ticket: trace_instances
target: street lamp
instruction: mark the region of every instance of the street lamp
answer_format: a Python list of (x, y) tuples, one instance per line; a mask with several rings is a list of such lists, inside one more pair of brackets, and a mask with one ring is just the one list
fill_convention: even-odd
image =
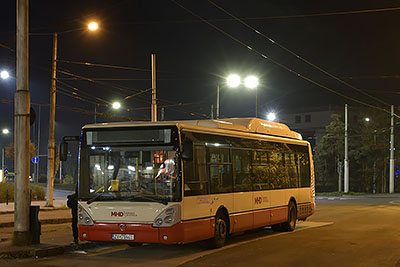
[(2, 130), (2, 133), (6, 135), (9, 134), (9, 129), (5, 128)]
[(269, 114), (268, 112), (267, 119), (269, 121), (275, 121), (276, 117), (276, 114), (272, 112), (270, 112)]
[[(257, 87), (259, 83), (258, 77), (251, 75), (245, 78), (244, 82), (244, 86), (247, 88), (256, 90), (256, 118), (258, 115), (258, 106), (257, 91)], [(238, 87), (241, 83), (241, 79), (239, 75), (235, 74), (230, 74), (226, 79), (226, 83), (230, 88), (234, 88)], [(217, 103), (216, 114), (216, 118), (219, 119), (220, 101), (220, 96), (219, 98), (220, 92), (220, 84), (217, 84)]]
[(99, 26), (98, 27), (98, 23), (93, 21), (94, 22), (90, 22), (88, 25), (88, 29), (91, 31), (95, 31), (97, 30)]
[(9, 72), (5, 70), (4, 70), (0, 72), (0, 77), (4, 80), (8, 79), (9, 77)]
[(121, 106), (120, 102), (113, 102), (112, 104), (112, 108), (117, 110), (117, 109), (121, 108)]
[[(48, 158), (47, 175), (48, 179), (47, 184), (47, 195), (46, 206), (53, 206), (53, 192), (55, 169), (54, 171), (55, 151), (56, 147), (55, 142), (55, 117), (56, 95), (56, 82), (57, 64), (56, 66), (57, 60), (57, 48), (58, 34), (56, 31), (53, 35), (53, 48), (52, 71), (51, 89), (50, 98), (50, 106), (49, 127), (48, 150)], [(91, 22), (87, 27), (92, 31), (98, 30), (98, 24), (96, 28)], [(69, 30), (64, 32), (70, 32)], [(91, 24), (93, 26), (88, 26)]]

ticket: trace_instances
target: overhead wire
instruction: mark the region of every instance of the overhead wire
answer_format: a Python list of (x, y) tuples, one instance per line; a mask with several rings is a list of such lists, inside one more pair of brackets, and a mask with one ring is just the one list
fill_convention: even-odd
[[(260, 20), (283, 19), (299, 18), (316, 17), (327, 16), (350, 15), (357, 14), (387, 12), (399, 11), (400, 7), (388, 7), (390, 8), (367, 9), (362, 10), (344, 11), (329, 12), (309, 14), (288, 15), (274, 16), (248, 17), (243, 17), (239, 19), (243, 20)], [(191, 23), (202, 22), (202, 20), (171, 20), (167, 21), (163, 20), (164, 21), (160, 20), (156, 21), (145, 21), (127, 22), (123, 24), (159, 24), (164, 23), (162, 24), (169, 23), (174, 24), (187, 23)], [(207, 21), (212, 22), (226, 22), (235, 21), (235, 19), (231, 19), (227, 18), (223, 19), (220, 18), (216, 19), (207, 19)]]
[[(373, 108), (383, 111), (390, 114), (391, 112), (384, 109), (364, 102), (349, 96), (345, 95), (315, 81), (300, 73), (293, 70), (287, 66), (279, 62), (264, 54), (256, 49), (252, 48), (251, 46), (228, 33), (211, 23), (204, 19), (199, 15), (175, 1), (176, 0), (169, 0), (194, 16), (200, 19), (207, 24), (221, 33), (250, 50), (262, 57), (277, 65), (291, 73), (315, 85), (342, 97), (357, 103)], [(398, 118), (400, 118), (400, 115), (394, 114)]]
[(208, 2), (221, 11), (233, 18), (240, 23), (253, 31), (257, 34), (263, 37), (275, 45), (294, 56), (300, 60), (304, 62), (330, 77), (343, 84), (369, 97), (383, 104), (390, 106), (391, 105), (382, 100), (373, 96), (354, 86), (346, 82), (325, 70), (309, 61), (303, 57), (302, 57), (286, 47), (279, 43), (274, 40), (270, 37), (256, 29), (242, 20), (215, 3), (211, 0), (207, 0)]

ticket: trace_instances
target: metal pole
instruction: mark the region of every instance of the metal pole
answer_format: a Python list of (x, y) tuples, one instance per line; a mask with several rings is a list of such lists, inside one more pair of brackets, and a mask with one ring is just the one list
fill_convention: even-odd
[(97, 104), (95, 104), (94, 113), (94, 122), (95, 124), (97, 120), (96, 116), (97, 112)]
[(38, 183), (38, 181), (40, 170), (40, 152), (40, 141), (41, 125), (40, 121), (41, 115), (41, 105), (39, 105), (39, 109), (38, 124), (38, 144), (37, 148), (38, 162), (34, 165), (38, 166), (36, 168), (36, 176), (35, 174), (36, 181), (34, 182)]
[(216, 118), (219, 119), (220, 109), (220, 87), (218, 83), (217, 85), (217, 96), (216, 111)]
[(390, 172), (389, 181), (389, 193), (394, 193), (394, 150), (394, 105), (391, 105), (391, 128), (390, 133), (391, 131), (390, 138), (390, 167), (389, 174)]
[(57, 33), (54, 33), (53, 38), (53, 50), (52, 73), (52, 77), (50, 99), (50, 107), (49, 128), (48, 151), (47, 179), (47, 197), (46, 206), (53, 207), (53, 197), (54, 181), (55, 169), (54, 171), (55, 163), (54, 165), (55, 157), (55, 116), (56, 94), (56, 73), (57, 51)]
[(164, 121), (165, 119), (165, 108), (163, 108), (165, 107), (161, 108), (161, 121)]
[(215, 105), (211, 104), (211, 111), (210, 115), (211, 119), (214, 119), (214, 106)]
[(348, 108), (346, 103), (345, 105), (345, 150), (344, 169), (344, 192), (347, 193), (349, 192), (349, 169), (348, 150)]
[(255, 89), (256, 93), (255, 91), (256, 95), (256, 119), (258, 116), (258, 94), (257, 90), (258, 92), (257, 88)]
[(29, 154), (30, 128), (30, 95), (28, 85), (28, 66), (29, 62), (28, 58), (29, 54), (28, 44), (29, 14), (29, 0), (17, 0), (17, 53), (16, 72), (17, 82), (15, 96), (14, 119), (14, 141), (15, 146), (14, 167), (15, 172), (14, 191), (14, 197), (15, 201), (14, 210), (14, 225), (13, 242), (17, 245), (25, 245), (29, 244), (29, 206), (30, 202), (29, 197), (29, 173), (30, 169)]
[(62, 161), (60, 161), (59, 166), (59, 182), (61, 185), (62, 181)]
[(2, 169), (4, 172), (5, 164), (5, 150), (3, 147), (1, 153), (2, 151), (2, 164), (1, 167), (2, 165)]
[(156, 122), (157, 120), (157, 107), (156, 88), (156, 55), (154, 54), (151, 55), (152, 71), (152, 97), (151, 116), (151, 120), (152, 122)]

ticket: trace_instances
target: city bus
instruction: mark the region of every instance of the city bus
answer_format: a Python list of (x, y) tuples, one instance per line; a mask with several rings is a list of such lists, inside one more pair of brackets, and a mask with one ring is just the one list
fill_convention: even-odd
[[(270, 226), (275, 231), (294, 231), (297, 220), (304, 220), (315, 212), (314, 171), (310, 144), (302, 138), (300, 134), (290, 130), (286, 125), (255, 118), (231, 118), (230, 119), (145, 122), (127, 122), (84, 125), (80, 139), (78, 193), (79, 197), (78, 212), (79, 239), (85, 241), (107, 241), (128, 243), (132, 246), (148, 243), (182, 244), (208, 239), (212, 247), (222, 247), (230, 234)], [(66, 139), (61, 144), (60, 158), (64, 158), (67, 150)]]

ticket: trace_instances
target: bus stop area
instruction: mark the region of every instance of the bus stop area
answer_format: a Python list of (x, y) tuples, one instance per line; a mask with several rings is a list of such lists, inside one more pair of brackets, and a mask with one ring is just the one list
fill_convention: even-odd
[(72, 250), (76, 247), (72, 242), (73, 240), (71, 226), (71, 209), (66, 207), (66, 198), (55, 198), (54, 200), (53, 207), (45, 207), (46, 201), (32, 201), (31, 206), (39, 206), (39, 220), (41, 224), (41, 228), (40, 243), (27, 246), (14, 246), (12, 243), (12, 238), (14, 230), (14, 203), (0, 203), (0, 258), (12, 258), (35, 257), (43, 257), (53, 255), (61, 254), (68, 250)]

